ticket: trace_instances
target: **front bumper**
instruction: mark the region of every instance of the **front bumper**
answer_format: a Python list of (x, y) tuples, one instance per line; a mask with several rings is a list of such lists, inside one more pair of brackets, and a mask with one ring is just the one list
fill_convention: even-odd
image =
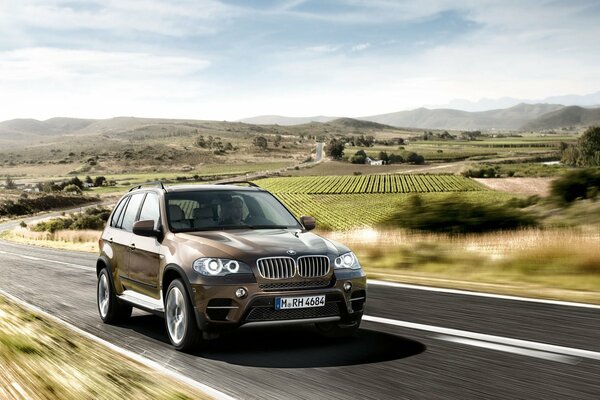
[[(362, 271), (344, 271), (333, 276), (326, 286), (315, 287), (310, 285), (305, 288), (298, 288), (297, 284), (286, 290), (273, 286), (267, 287), (263, 284), (256, 283), (192, 284), (192, 296), (197, 320), (199, 328), (204, 331), (218, 331), (243, 325), (300, 323), (321, 322), (340, 320), (344, 323), (350, 323), (362, 317), (366, 299), (366, 277)], [(281, 297), (310, 296), (313, 295), (325, 295), (325, 305), (320, 307), (279, 310), (275, 310), (275, 298)], [(235, 295), (235, 291), (242, 286), (248, 294), (243, 298), (239, 300)], [(349, 281), (352, 285), (351, 291), (344, 291), (343, 284)]]

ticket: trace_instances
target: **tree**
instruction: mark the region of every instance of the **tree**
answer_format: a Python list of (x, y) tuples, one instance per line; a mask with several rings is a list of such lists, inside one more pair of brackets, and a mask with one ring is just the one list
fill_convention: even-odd
[(424, 164), (425, 161), (423, 156), (419, 155), (418, 154), (413, 152), (409, 152), (407, 155), (406, 160), (408, 163), (420, 165), (420, 164)]
[(365, 164), (367, 156), (367, 155), (364, 150), (358, 150), (350, 160), (352, 164)]
[(600, 126), (594, 126), (587, 129), (582, 136), (578, 139), (577, 146), (580, 152), (580, 159), (578, 163), (579, 166), (600, 166)]
[(275, 136), (274, 145), (275, 147), (279, 147), (280, 143), (281, 143), (282, 137), (280, 134), (278, 134)]
[(378, 159), (384, 161), (385, 165), (386, 164), (389, 162), (389, 158), (387, 152), (383, 151), (381, 151), (378, 156)]
[(83, 188), (83, 182), (76, 176), (67, 182), (67, 185), (74, 185), (81, 189)]
[(330, 140), (330, 141), (326, 148), (326, 154), (330, 157), (334, 159), (341, 159), (344, 153), (344, 149), (345, 149), (344, 143), (340, 140), (334, 138)]
[(94, 179), (94, 186), (96, 187), (100, 187), (104, 185), (106, 181), (106, 178), (103, 176), (99, 176)]
[(268, 145), (267, 139), (263, 136), (259, 135), (259, 136), (254, 137), (253, 141), (253, 145), (257, 147), (262, 150), (266, 150)]
[(388, 157), (388, 162), (389, 164), (402, 163), (404, 162), (404, 158), (400, 155), (397, 155), (393, 153), (391, 153)]
[(578, 199), (594, 198), (597, 194), (597, 191), (600, 186), (600, 171), (590, 168), (570, 171), (561, 177), (551, 182), (551, 195), (561, 203), (570, 203)]
[(93, 182), (92, 178), (88, 175), (87, 177), (86, 175), (85, 182), (85, 183), (89, 184), (93, 184)]
[(561, 143), (560, 149), (562, 157), (561, 158), (562, 162), (568, 165), (572, 166), (587, 167), (600, 166), (600, 127), (596, 126), (592, 126), (586, 130), (574, 145), (568, 145)]
[(205, 137), (201, 135), (201, 137), (200, 135), (196, 141), (196, 145), (199, 147), (204, 148), (206, 147), (206, 142), (204, 138)]
[(7, 176), (6, 179), (5, 184), (5, 188), (9, 190), (16, 189), (17, 187), (17, 186), (14, 180), (9, 176)]

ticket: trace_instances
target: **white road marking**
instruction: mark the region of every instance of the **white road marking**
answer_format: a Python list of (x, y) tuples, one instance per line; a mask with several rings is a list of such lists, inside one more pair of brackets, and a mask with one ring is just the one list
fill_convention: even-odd
[(376, 280), (368, 280), (369, 285), (393, 287), (395, 288), (410, 289), (435, 292), (473, 296), (507, 300), (530, 302), (555, 305), (586, 308), (600, 309), (600, 305), (584, 303), (553, 300), (531, 298), (507, 295), (502, 295), (483, 292), (478, 292), (455, 289), (442, 288), (407, 284)]
[[(467, 291), (463, 290), (416, 285), (368, 279), (368, 285), (382, 286), (405, 289), (428, 291), (442, 293), (454, 294), (498, 299), (538, 303), (545, 304), (585, 308), (600, 309), (600, 305), (583, 303), (553, 300), (530, 298), (515, 296), (494, 294), (492, 293)], [(6, 254), (15, 256), (34, 261), (41, 261), (64, 265), (83, 270), (95, 271), (94, 267), (87, 266), (47, 259), (24, 255), (0, 250), (0, 254)]]
[(0, 250), (0, 254), (5, 254), (10, 255), (29, 260), (53, 263), (67, 266), (78, 269), (93, 271), (95, 271), (95, 268), (88, 266), (70, 263), (54, 260), (41, 258), (14, 253)]
[(576, 364), (576, 359), (572, 357), (543, 351), (533, 350), (512, 346), (476, 340), (452, 336), (440, 335), (436, 339), (472, 346), (521, 355), (565, 363), (572, 364)]
[(63, 325), (77, 333), (131, 359), (167, 375), (179, 381), (197, 389), (219, 400), (235, 400), (235, 398), (209, 386), (196, 381), (193, 379), (133, 352), (122, 348), (113, 344), (79, 328), (31, 304), (0, 289), (0, 295), (4, 296), (30, 310), (42, 315), (51, 320)]
[[(519, 348), (520, 354), (530, 355), (538, 353), (524, 351), (529, 348), (533, 351), (552, 353), (591, 359), (600, 360), (600, 353), (591, 351), (522, 340), (473, 332), (422, 324), (365, 315), (362, 320), (413, 329), (439, 333), (461, 339), (460, 343), (475, 345), (477, 340), (479, 347), (502, 349), (508, 352), (516, 352), (516, 350), (509, 351), (514, 347)], [(543, 303), (600, 309), (600, 306), (588, 304), (546, 300), (482, 293), (405, 284), (373, 280), (368, 280), (369, 285), (376, 285), (438, 292), (486, 297), (510, 300), (526, 301)], [(0, 250), (0, 254), (7, 254), (35, 261), (49, 262), (90, 271), (96, 271), (93, 267), (34, 257)], [(455, 343), (460, 341), (458, 339), (454, 339)], [(552, 358), (548, 355), (547, 360)]]
[(534, 350), (596, 360), (600, 360), (600, 353), (592, 351), (566, 347), (537, 342), (492, 335), (484, 334), (468, 331), (423, 324), (409, 322), (365, 315), (362, 320), (366, 321), (412, 329), (436, 333), (451, 336), (476, 340), (480, 341), (500, 344)]

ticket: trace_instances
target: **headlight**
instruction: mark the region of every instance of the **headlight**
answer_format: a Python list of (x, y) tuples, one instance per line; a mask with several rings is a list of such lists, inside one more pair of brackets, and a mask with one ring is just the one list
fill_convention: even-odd
[(350, 252), (343, 254), (335, 259), (334, 262), (335, 269), (360, 269), (361, 267), (359, 263), (357, 258), (353, 252)]
[(252, 272), (250, 268), (247, 264), (234, 260), (214, 258), (200, 258), (193, 262), (193, 269), (200, 274), (207, 276), (221, 276), (238, 273), (244, 273), (251, 274)]

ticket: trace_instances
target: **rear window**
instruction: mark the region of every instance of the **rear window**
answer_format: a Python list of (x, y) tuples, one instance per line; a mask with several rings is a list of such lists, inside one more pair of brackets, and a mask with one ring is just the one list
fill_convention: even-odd
[(113, 213), (110, 225), (112, 227), (117, 227), (118, 223), (120, 217), (124, 207), (129, 197), (124, 197), (118, 204)]

